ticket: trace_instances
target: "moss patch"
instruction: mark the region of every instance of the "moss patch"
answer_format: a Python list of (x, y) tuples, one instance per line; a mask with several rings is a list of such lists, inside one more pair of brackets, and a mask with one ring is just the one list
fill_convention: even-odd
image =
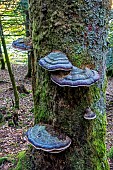
[(108, 153), (108, 157), (111, 159), (113, 159), (113, 145)]
[(17, 163), (16, 167), (11, 170), (30, 170), (31, 169), (30, 165), (30, 161), (28, 157), (27, 156), (25, 151), (21, 151), (21, 153), (20, 151), (17, 157), (18, 162)]
[(0, 165), (1, 165), (6, 161), (8, 160), (8, 157), (1, 157), (0, 160)]

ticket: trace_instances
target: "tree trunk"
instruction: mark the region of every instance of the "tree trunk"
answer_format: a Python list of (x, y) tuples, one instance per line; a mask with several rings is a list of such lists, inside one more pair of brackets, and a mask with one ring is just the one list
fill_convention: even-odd
[(2, 44), (4, 50), (4, 54), (5, 56), (6, 62), (8, 69), (9, 74), (13, 88), (15, 100), (15, 108), (18, 108), (19, 110), (19, 98), (16, 85), (15, 82), (15, 80), (11, 67), (8, 55), (5, 41), (3, 33), (2, 24), (0, 19), (0, 33)]
[[(31, 58), (32, 56), (31, 51), (28, 51), (28, 69), (26, 77), (32, 78), (31, 77), (31, 70), (32, 72), (31, 63)], [(26, 37), (29, 37), (30, 36), (29, 27), (29, 15), (28, 10), (25, 11), (26, 17), (25, 27), (26, 31)]]
[(30, 51), (32, 50), (28, 51), (28, 68), (26, 77), (31, 78), (32, 69), (31, 62), (32, 52)]
[[(107, 20), (109, 8), (109, 4), (107, 0), (99, 1), (91, 1), (81, 0), (76, 1), (62, 0), (52, 1), (48, 0), (44, 1), (30, 0), (30, 16), (32, 23), (32, 30), (34, 53), (33, 77), (36, 77), (33, 80), (34, 100), (35, 114), (35, 124), (40, 122), (54, 125), (54, 127), (60, 130), (72, 139), (72, 144), (67, 150), (57, 154), (54, 154), (36, 150), (32, 154), (32, 161), (34, 170), (73, 170), (108, 170), (109, 168), (106, 155), (106, 147), (105, 143), (106, 125), (105, 98), (106, 82), (105, 66), (106, 54), (105, 56), (106, 50)], [(89, 87), (60, 87), (51, 81), (50, 76), (51, 73), (45, 70), (39, 66), (37, 61), (49, 53), (54, 50), (59, 50), (66, 54), (74, 66), (81, 68), (88, 67), (97, 70), (100, 75), (100, 81)], [(89, 106), (97, 114), (97, 118), (93, 120), (85, 120), (83, 117), (85, 109)]]
[(0, 45), (0, 55), (1, 65), (1, 69), (5, 69), (5, 62), (2, 54), (1, 43)]
[(26, 18), (25, 25), (26, 33), (26, 37), (29, 37), (30, 36), (29, 27), (29, 13), (27, 9), (25, 12)]

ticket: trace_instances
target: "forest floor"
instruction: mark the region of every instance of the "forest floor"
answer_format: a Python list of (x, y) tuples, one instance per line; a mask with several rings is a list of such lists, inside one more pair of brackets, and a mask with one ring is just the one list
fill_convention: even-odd
[[(26, 150), (28, 146), (28, 143), (25, 137), (25, 133), (29, 127), (33, 126), (34, 121), (33, 108), (32, 88), (31, 83), (31, 79), (29, 78), (25, 78), (25, 77), (27, 73), (27, 65), (19, 65), (13, 64), (12, 67), (13, 73), (14, 73), (17, 86), (21, 87), (21, 85), (25, 85), (24, 86), (29, 93), (28, 94), (20, 88), (19, 94), (20, 102), (20, 108), (19, 110), (15, 110), (13, 106), (14, 104), (14, 99), (12, 87), (7, 69), (3, 70), (0, 70), (0, 157), (6, 156), (10, 154), (15, 154), (19, 152), (19, 151)], [(109, 78), (108, 81), (108, 85), (106, 94), (107, 98), (106, 106), (107, 108), (107, 134), (106, 139), (107, 151), (108, 149), (108, 152), (113, 145), (113, 78)], [(13, 166), (12, 163), (7, 162), (3, 164), (0, 167), (1, 170), (7, 170), (10, 168), (9, 167)], [(16, 111), (17, 114), (18, 112), (18, 125), (16, 125), (13, 121), (13, 117)]]

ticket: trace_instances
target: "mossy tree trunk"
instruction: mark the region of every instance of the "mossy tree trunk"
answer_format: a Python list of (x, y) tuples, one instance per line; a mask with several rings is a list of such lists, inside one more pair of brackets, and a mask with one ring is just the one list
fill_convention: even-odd
[[(87, 170), (108, 170), (109, 168), (106, 155), (105, 137), (106, 131), (106, 123), (105, 100), (106, 78), (105, 69), (106, 51), (107, 21), (109, 6), (109, 2), (106, 0), (99, 1), (75, 0), (72, 1), (68, 0), (59, 0), (55, 1), (47, 0), (29, 0), (30, 17), (32, 24), (32, 33), (34, 53), (33, 64), (33, 88), (34, 96), (35, 118), (35, 124), (40, 122), (54, 125), (54, 127), (59, 129), (72, 139), (72, 145), (65, 151), (58, 154), (52, 154), (36, 150), (31, 154), (32, 158), (33, 168), (40, 170)], [(75, 88), (65, 87), (60, 87), (53, 83), (50, 78), (50, 72), (47, 71), (41, 68), (38, 64), (39, 59), (54, 50), (59, 50), (65, 53), (68, 57), (72, 64), (80, 68), (88, 67), (97, 70), (100, 75), (100, 80), (95, 84), (89, 87), (79, 87)], [(85, 109), (89, 106), (97, 114), (97, 118), (93, 120), (85, 120), (83, 117)]]
[(2, 54), (1, 43), (0, 45), (0, 57), (1, 65), (1, 69), (5, 69), (5, 62)]
[(31, 61), (32, 53), (31, 51), (28, 51), (28, 68), (26, 77), (31, 78), (32, 69), (31, 65)]
[(2, 23), (0, 19), (0, 32), (1, 40), (4, 52), (6, 62), (9, 74), (10, 78), (13, 88), (15, 100), (15, 108), (19, 109), (19, 98), (17, 89), (14, 76), (12, 71), (11, 66), (8, 55), (5, 41), (3, 33)]
[[(30, 51), (28, 51), (28, 69), (26, 77), (32, 78), (31, 77), (31, 71), (32, 73), (31, 62), (32, 52)], [(25, 11), (26, 17), (25, 27), (26, 31), (26, 37), (29, 37), (30, 36), (29, 27), (29, 14), (28, 10)]]

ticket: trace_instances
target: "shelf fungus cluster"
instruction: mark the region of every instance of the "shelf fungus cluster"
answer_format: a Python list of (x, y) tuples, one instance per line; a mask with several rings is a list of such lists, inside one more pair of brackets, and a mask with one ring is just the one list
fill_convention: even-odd
[(31, 50), (32, 48), (32, 42), (31, 44), (30, 39), (26, 40), (28, 39), (25, 40), (24, 38), (18, 38), (18, 39), (12, 42), (12, 46), (17, 49), (25, 51), (26, 50)]
[[(52, 71), (51, 78), (52, 81), (56, 84), (60, 86), (78, 87), (79, 86), (89, 86), (93, 84), (97, 81), (99, 80), (99, 75), (97, 71), (86, 68), (84, 70), (76, 67), (72, 65), (65, 54), (59, 51), (55, 52), (52, 52), (43, 58), (42, 57), (39, 61), (39, 65), (46, 69), (46, 70), (51, 71)], [(63, 71), (62, 74), (58, 74), (60, 73), (55, 71), (58, 71), (56, 70)], [(68, 71), (69, 71), (69, 74), (66, 74), (63, 72)]]
[[(56, 84), (59, 86), (63, 87), (64, 86), (74, 87), (85, 86), (90, 86), (99, 80), (100, 77), (97, 71), (89, 69), (90, 68), (81, 69), (74, 66), (71, 63), (68, 59), (68, 57), (63, 53), (59, 51), (54, 51), (39, 60), (39, 65), (45, 69), (51, 72), (51, 80)], [(86, 112), (84, 116), (85, 119), (95, 119), (96, 117), (95, 113), (92, 112), (90, 108), (86, 109)]]
[(55, 130), (54, 129), (51, 125), (35, 125), (35, 126), (27, 130), (26, 135), (28, 140), (36, 149), (45, 151), (51, 153), (58, 153), (63, 151), (69, 147), (71, 143), (71, 139), (67, 136)]

